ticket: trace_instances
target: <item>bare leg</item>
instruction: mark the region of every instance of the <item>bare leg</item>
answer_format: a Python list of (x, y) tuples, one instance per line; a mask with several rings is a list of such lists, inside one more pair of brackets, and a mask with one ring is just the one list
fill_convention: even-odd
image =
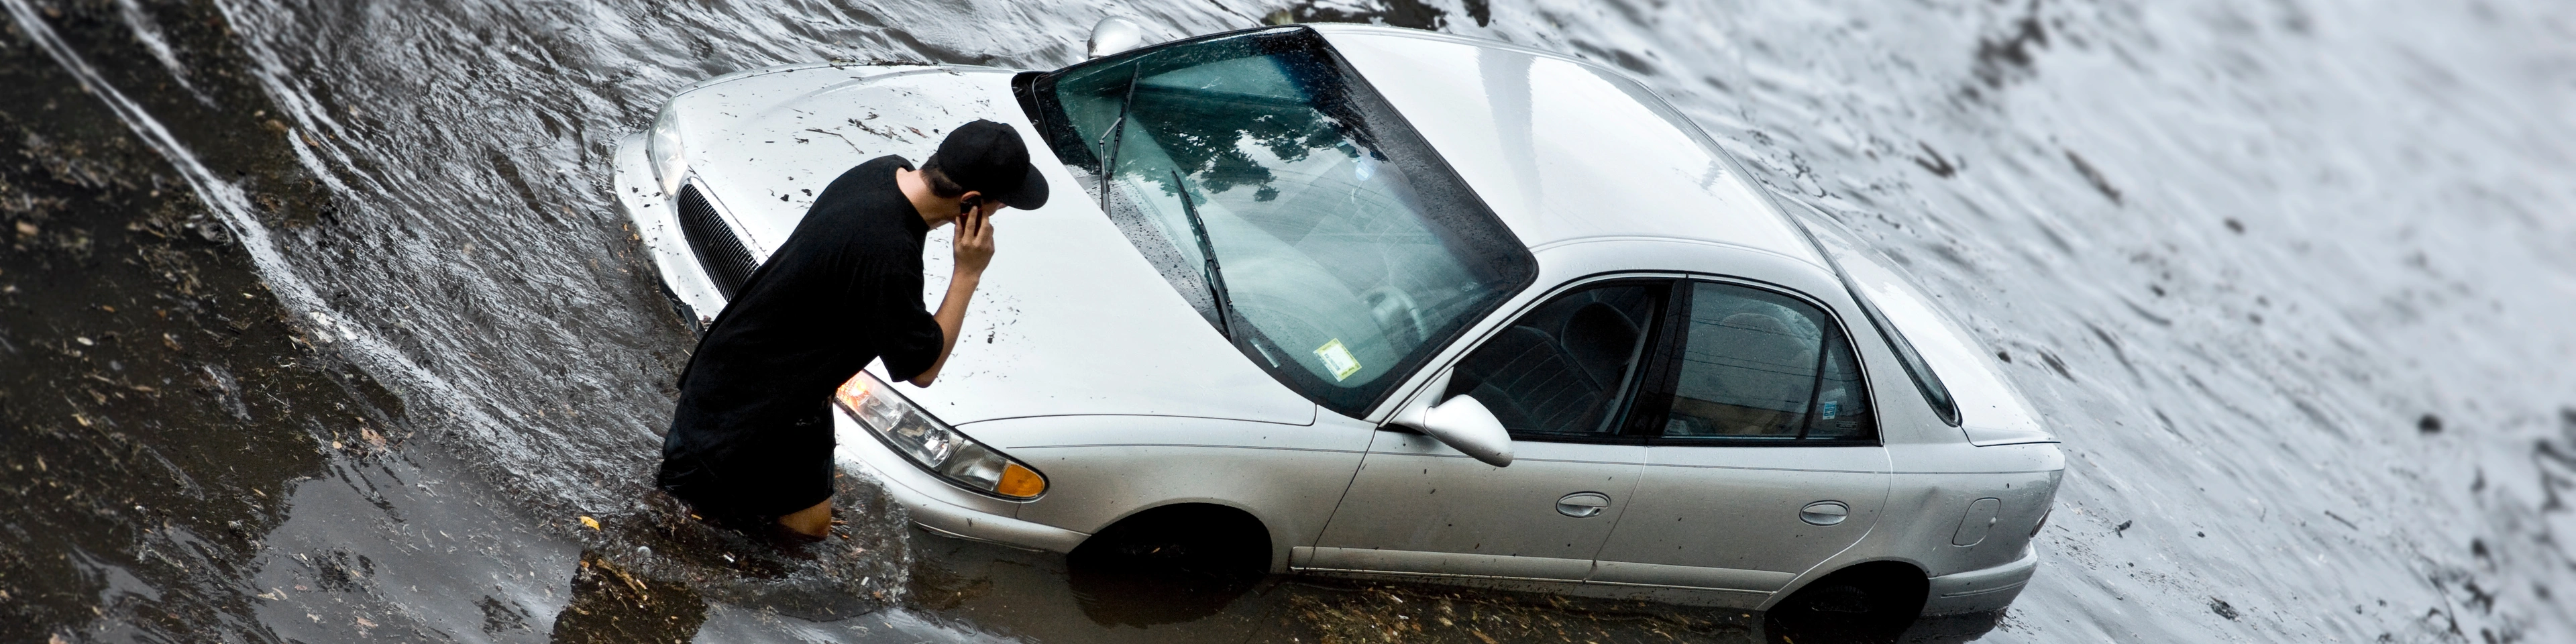
[(780, 517), (777, 522), (787, 529), (807, 536), (819, 538), (825, 536), (831, 524), (831, 502), (828, 498), (824, 501), (805, 509)]

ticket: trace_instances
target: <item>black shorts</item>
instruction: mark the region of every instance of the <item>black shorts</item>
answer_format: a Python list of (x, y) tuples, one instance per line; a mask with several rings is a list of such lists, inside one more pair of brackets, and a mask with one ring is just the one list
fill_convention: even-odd
[(686, 502), (700, 515), (734, 527), (747, 529), (766, 525), (783, 516), (824, 502), (833, 493), (835, 439), (827, 405), (817, 413), (769, 427), (744, 432), (723, 444), (688, 455), (666, 455), (657, 480), (661, 489)]

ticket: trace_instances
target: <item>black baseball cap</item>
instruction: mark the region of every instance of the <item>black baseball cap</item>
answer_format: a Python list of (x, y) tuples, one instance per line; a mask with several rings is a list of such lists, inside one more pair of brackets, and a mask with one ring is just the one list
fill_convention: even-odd
[(952, 130), (934, 153), (938, 168), (948, 178), (964, 189), (979, 192), (1010, 207), (1025, 210), (1040, 208), (1049, 198), (1048, 183), (1030, 160), (1030, 155), (1019, 133), (1009, 126), (994, 121), (978, 119)]

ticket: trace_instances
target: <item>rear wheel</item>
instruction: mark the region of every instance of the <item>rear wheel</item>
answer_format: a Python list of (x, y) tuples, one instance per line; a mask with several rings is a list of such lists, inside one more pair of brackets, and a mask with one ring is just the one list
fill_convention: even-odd
[(1772, 641), (1820, 641), (1893, 642), (1916, 620), (1923, 608), (1929, 582), (1918, 568), (1899, 562), (1872, 562), (1852, 566), (1812, 582), (1766, 614), (1765, 625)]

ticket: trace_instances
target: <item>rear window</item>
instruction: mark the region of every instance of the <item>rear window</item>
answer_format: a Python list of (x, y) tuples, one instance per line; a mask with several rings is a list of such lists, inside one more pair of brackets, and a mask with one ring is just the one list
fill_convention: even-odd
[(1344, 415), (1361, 416), (1424, 361), (1533, 280), (1537, 267), (1528, 251), (1402, 118), (1308, 28), (1280, 27), (1194, 39), (1095, 61), (1036, 77), (1029, 85), (1035, 122), (1128, 238), (1168, 281), (1251, 360), (1309, 398)]

